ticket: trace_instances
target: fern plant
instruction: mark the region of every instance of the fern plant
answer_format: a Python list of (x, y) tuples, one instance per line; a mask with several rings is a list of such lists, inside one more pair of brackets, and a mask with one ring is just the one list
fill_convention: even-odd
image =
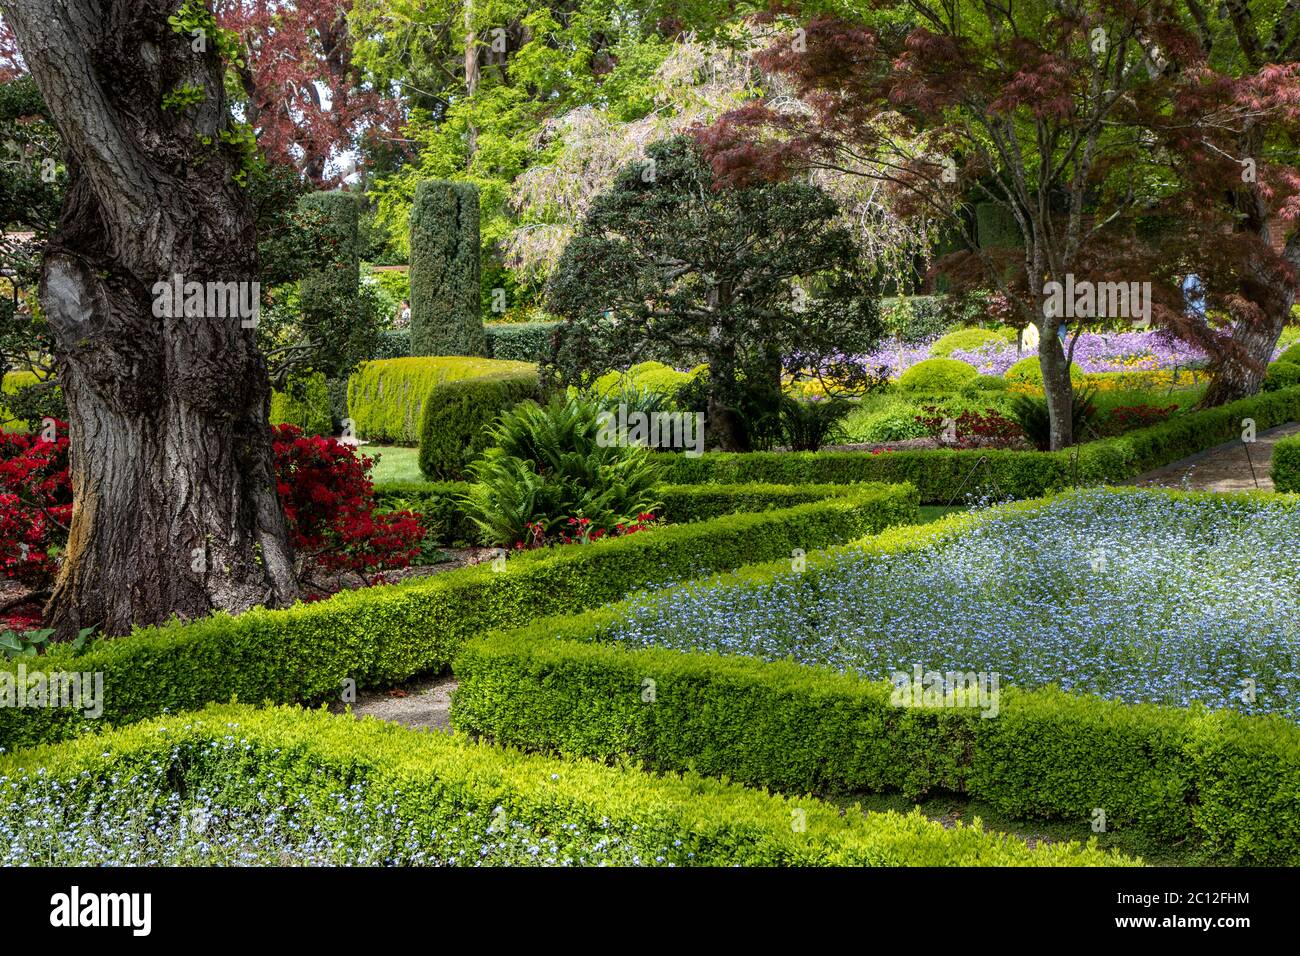
[(573, 394), (556, 396), (545, 408), (529, 400), (504, 413), (491, 431), (492, 445), (481, 459), (470, 467), (477, 482), (462, 499), (465, 511), (478, 528), (483, 544), (507, 546), (519, 544), (529, 537), (529, 526), (539, 524), (548, 537), (571, 518), (588, 518), (593, 528), (611, 530), (661, 506), (654, 493), (659, 471), (645, 447), (602, 442), (602, 408), (589, 399)]

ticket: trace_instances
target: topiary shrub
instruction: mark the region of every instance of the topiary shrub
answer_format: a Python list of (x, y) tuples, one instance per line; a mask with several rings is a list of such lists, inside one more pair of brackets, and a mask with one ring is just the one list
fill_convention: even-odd
[(1008, 390), (1011, 384), (1005, 377), (993, 375), (979, 375), (966, 386), (966, 391), (973, 392), (998, 392)]
[(528, 322), (524, 323), (507, 323), (485, 326), (487, 354), (494, 359), (530, 362), (542, 365), (551, 362), (556, 337), (563, 324), (559, 322)]
[(931, 358), (914, 365), (902, 374), (897, 383), (901, 390), (911, 392), (940, 392), (957, 391), (979, 375), (973, 366), (959, 360), (943, 358)]
[[(1036, 354), (1019, 360), (1003, 374), (1009, 383), (1033, 384), (1042, 387), (1043, 379), (1039, 358)], [(1076, 363), (1072, 363), (1069, 370), (1071, 382), (1076, 389), (1083, 386), (1086, 380), (1085, 375)]]
[(1004, 332), (981, 328), (966, 328), (945, 335), (936, 341), (930, 348), (930, 355), (934, 357), (950, 357), (955, 350), (973, 351), (989, 345), (1006, 345), (1008, 340)]
[(610, 371), (596, 379), (593, 385), (594, 392), (604, 397), (611, 397), (629, 389), (648, 391), (670, 400), (674, 399), (679, 391), (707, 370), (706, 366), (700, 365), (685, 373), (658, 361), (647, 361), (632, 366), (626, 372)]
[(367, 362), (350, 377), (348, 385), (348, 414), (355, 436), (368, 440), (414, 446), (420, 442), (425, 403), (435, 387), (441, 383), (495, 374), (535, 372), (535, 365), (461, 356), (421, 356)]
[(481, 311), (479, 201), (477, 188), (468, 182), (424, 181), (418, 185), (410, 215), (410, 270), (411, 350), (413, 355), (486, 355), (486, 343)]
[(539, 375), (535, 366), (524, 366), (520, 369), (438, 384), (426, 399), (420, 431), (419, 460), (421, 471), (429, 478), (440, 481), (461, 480), (469, 475), (471, 464), (479, 458), (490, 443), (490, 430), (500, 416), (521, 402), (538, 396), (540, 390)]
[(1271, 475), (1276, 491), (1300, 493), (1300, 435), (1280, 439), (1274, 446), (1272, 458)]
[(1300, 385), (1300, 364), (1279, 359), (1268, 367), (1261, 387), (1263, 391), (1275, 391)]
[(303, 382), (291, 383), (290, 389), (284, 392), (273, 391), (270, 407), (269, 420), (272, 425), (289, 424), (293, 425), (310, 435), (331, 435), (334, 425), (334, 418), (331, 407), (331, 398), (325, 375), (319, 371), (307, 377)]

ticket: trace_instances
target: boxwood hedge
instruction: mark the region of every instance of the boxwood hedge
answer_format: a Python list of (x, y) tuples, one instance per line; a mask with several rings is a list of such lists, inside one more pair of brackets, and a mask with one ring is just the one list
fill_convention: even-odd
[(802, 452), (708, 453), (692, 458), (662, 453), (665, 481), (681, 484), (729, 484), (753, 482), (784, 484), (845, 483), (859, 481), (909, 482), (918, 488), (922, 503), (945, 503), (958, 494), (992, 495), (1028, 499), (1072, 486), (1123, 482), (1144, 472), (1241, 436), (1243, 419), (1252, 419), (1260, 430), (1300, 419), (1300, 391), (1300, 387), (1265, 393), (1215, 408), (1189, 413), (1158, 425), (1057, 452), (990, 450), (945, 450), (899, 451), (876, 454), (861, 452)]
[(1273, 447), (1272, 457), (1271, 476), (1277, 492), (1300, 492), (1300, 434), (1279, 440)]
[(500, 363), (514, 367), (500, 372), (437, 384), (432, 388), (424, 405), (420, 428), (419, 462), (422, 473), (435, 480), (457, 480), (467, 477), (469, 465), (482, 455), (489, 442), (489, 430), (500, 414), (522, 401), (539, 396), (539, 374), (536, 367), (519, 363)]
[(0, 776), (10, 800), (60, 787), (70, 815), (91, 810), (115, 779), (132, 775), (142, 766), (162, 766), (179, 799), (230, 772), (230, 760), (220, 759), (234, 741), (238, 748), (238, 772), (251, 780), (271, 778), (301, 793), (303, 805), (344, 791), (392, 819), (418, 821), (406, 839), (451, 827), (488, 830), (502, 815), (541, 836), (563, 837), (568, 824), (618, 837), (649, 861), (654, 851), (671, 846), (690, 866), (834, 865), (1132, 865), (1137, 861), (1076, 843), (1029, 846), (1019, 840), (963, 824), (948, 828), (915, 814), (847, 812), (814, 799), (771, 795), (689, 774), (655, 776), (634, 769), (564, 761), (471, 743), (451, 735), (419, 733), (385, 723), (292, 708), (259, 709), (226, 705), (152, 721), (90, 739), (0, 757)]
[[(1244, 863), (1300, 864), (1300, 728), (1285, 719), (1192, 708), (1126, 704), (1049, 689), (1002, 688), (997, 718), (985, 720), (972, 708), (899, 708), (891, 705), (891, 684), (823, 668), (737, 657), (600, 643), (599, 635), (626, 611), (618, 605), (551, 619), (470, 641), (456, 658), (452, 721), (455, 728), (514, 746), (603, 760), (629, 755), (654, 770), (691, 770), (788, 792), (900, 792), (910, 797), (948, 792), (984, 799), (1009, 816), (1087, 821), (1101, 807), (1109, 827), (1133, 827), (1168, 842), (1197, 838), (1209, 851)], [(891, 530), (858, 545), (883, 553), (924, 546), (970, 528), (982, 515), (965, 513), (931, 525)], [(790, 564), (746, 567), (726, 580), (760, 582)], [(827, 556), (808, 555), (810, 572)], [(1010, 507), (1036, 509), (1040, 501)]]
[(92, 721), (70, 707), (0, 708), (0, 744), (8, 748), (67, 738), (107, 723), (116, 725), (235, 698), (250, 702), (308, 702), (338, 696), (346, 679), (360, 687), (381, 686), (446, 667), (462, 644), (471, 637), (552, 614), (604, 605), (639, 589), (655, 587), (760, 560), (770, 560), (850, 541), (888, 526), (917, 520), (916, 492), (908, 486), (862, 486), (855, 494), (758, 514), (736, 514), (696, 524), (671, 526), (626, 537), (512, 555), (499, 569), (484, 564), (386, 586), (343, 592), (329, 599), (277, 611), (257, 609), (236, 617), (220, 614), (188, 623), (176, 622), (100, 643), (78, 656), (61, 647), (40, 658), (0, 663), (15, 682), (18, 668), (103, 674), (103, 716)]

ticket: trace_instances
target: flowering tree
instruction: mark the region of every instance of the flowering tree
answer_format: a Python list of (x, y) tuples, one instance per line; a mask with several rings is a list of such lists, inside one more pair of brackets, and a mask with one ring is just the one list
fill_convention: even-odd
[[(1232, 42), (1219, 27), (1201, 30), (1169, 0), (1087, 0), (1067, 5), (1041, 0), (1013, 6), (886, 0), (859, 23), (820, 16), (760, 57), (760, 66), (787, 77), (809, 109), (805, 113), (777, 110), (767, 101), (744, 105), (698, 136), (720, 177), (732, 182), (782, 177), (805, 168), (847, 171), (883, 185), (901, 214), (937, 218), (965, 248), (944, 266), (959, 282), (997, 289), (1024, 324), (1037, 324), (1053, 449), (1071, 444), (1072, 393), (1068, 373), (1072, 344), (1062, 333), (1068, 317), (1049, 305), (1049, 286), (1076, 275), (1093, 283), (1149, 281), (1149, 317), (1200, 339), (1219, 359), (1221, 386), (1211, 392), (1215, 401), (1254, 387), (1294, 297), (1300, 242), (1293, 237), (1279, 254), (1269, 245), (1272, 216), (1295, 222), (1294, 166), (1280, 148), (1295, 119), (1297, 70), (1215, 50)], [(972, 199), (1001, 208), (1019, 229), (1021, 244), (999, 249), (981, 245), (967, 204)], [(1202, 319), (1197, 333), (1186, 315), (1179, 277), (1191, 272), (1203, 277), (1208, 305), (1224, 309), (1235, 324), (1226, 330)], [(1281, 17), (1271, 56), (1293, 55), (1292, 22)], [(1250, 158), (1253, 180), (1244, 183), (1240, 161)]]

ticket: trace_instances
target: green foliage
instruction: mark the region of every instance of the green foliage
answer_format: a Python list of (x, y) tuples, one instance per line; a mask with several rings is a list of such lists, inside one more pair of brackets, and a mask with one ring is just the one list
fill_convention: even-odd
[[(1043, 377), (1039, 357), (1035, 355), (1021, 359), (1014, 364), (1004, 373), (1004, 377), (1011, 383), (1027, 383), (1042, 387), (1043, 383)], [(1076, 364), (1071, 363), (1069, 370), (1070, 380), (1076, 389), (1082, 386), (1085, 382), (1085, 375)]]
[(1294, 364), (1300, 364), (1300, 340), (1287, 348), (1282, 352), (1277, 360), (1279, 362), (1288, 362)]
[(617, 524), (634, 523), (638, 515), (661, 507), (653, 492), (659, 469), (643, 446), (606, 441), (601, 407), (577, 395), (554, 395), (546, 408), (527, 401), (504, 413), (490, 432), (492, 445), (481, 460), (470, 466), (477, 482), (464, 498), (467, 512), (480, 530), (485, 545), (512, 545), (529, 540), (529, 527), (538, 523), (547, 538), (568, 530), (563, 523), (571, 518), (588, 518), (592, 528), (612, 532)]
[(558, 322), (530, 322), (526, 323), (497, 324), (484, 326), (488, 356), (498, 359), (531, 362), (540, 365), (547, 365), (552, 359), (556, 334), (563, 324)]
[(312, 374), (293, 391), (285, 392), (276, 391), (272, 394), (269, 418), (271, 424), (286, 423), (296, 425), (309, 435), (333, 435), (334, 423), (328, 386), (324, 373), (317, 372)]
[(350, 377), (348, 385), (348, 416), (352, 421), (357, 437), (384, 443), (415, 445), (420, 442), (426, 401), (437, 385), (445, 382), (490, 375), (535, 373), (535, 368), (522, 363), (505, 362), (473, 357), (450, 356), (446, 357), (407, 357), (366, 362)]
[(953, 324), (953, 319), (945, 297), (924, 295), (881, 299), (881, 309), (884, 328), (891, 337), (908, 344), (917, 344), (941, 335)]
[(508, 370), (437, 384), (429, 393), (421, 421), (419, 448), (420, 469), (423, 474), (436, 480), (457, 480), (468, 476), (472, 463), (480, 457), (491, 441), (490, 430), (500, 415), (526, 400), (538, 397), (540, 390), (539, 376), (535, 366), (502, 362)]
[(174, 110), (180, 112), (202, 103), (207, 98), (203, 88), (189, 84), (182, 84), (181, 86), (165, 94), (162, 101), (162, 109), (167, 110)]
[(613, 399), (630, 389), (648, 391), (663, 397), (672, 405), (679, 391), (699, 376), (708, 372), (706, 366), (698, 366), (685, 373), (658, 361), (646, 361), (631, 366), (626, 372), (610, 371), (597, 378), (592, 387), (596, 394)]
[(1290, 388), (1300, 385), (1300, 363), (1280, 359), (1268, 366), (1261, 388), (1266, 392)]
[(983, 392), (1004, 392), (1009, 389), (1010, 383), (1006, 378), (994, 375), (979, 375), (966, 386), (966, 391)]
[[(1021, 393), (1011, 397), (1010, 414), (1033, 445), (1042, 452), (1050, 448), (1050, 418), (1048, 404), (1043, 396)], [(1071, 393), (1071, 433), (1078, 440), (1083, 439), (1089, 427), (1097, 420), (1096, 389), (1088, 386)]]
[(782, 399), (780, 407), (780, 422), (785, 443), (791, 450), (815, 452), (824, 445), (839, 441), (844, 437), (843, 422), (854, 409), (854, 404), (846, 399), (835, 397), (828, 397), (818, 400), (800, 400), (786, 394)]
[(900, 390), (912, 392), (941, 392), (958, 391), (978, 376), (978, 371), (968, 363), (948, 358), (931, 358), (918, 363), (905, 371), (898, 380), (898, 386)]
[(1279, 440), (1273, 446), (1271, 474), (1276, 492), (1300, 493), (1300, 436), (1291, 436)]
[[(1300, 728), (1283, 718), (1110, 701), (1051, 688), (1028, 691), (1002, 687), (995, 720), (972, 708), (902, 708), (891, 703), (891, 683), (783, 661), (604, 644), (601, 635), (631, 609), (627, 604), (546, 620), (468, 642), (454, 661), (458, 688), (451, 718), (457, 730), (490, 737), (497, 743), (603, 761), (626, 755), (655, 771), (685, 770), (790, 793), (901, 793), (910, 799), (949, 791), (988, 801), (1007, 816), (1088, 821), (1095, 806), (1105, 808), (1108, 826), (1138, 829), (1168, 843), (1191, 839), (1236, 862), (1296, 865), (1300, 858)], [(961, 533), (984, 519), (978, 511), (924, 526), (894, 529), (850, 547), (888, 556)], [(759, 584), (790, 573), (789, 560), (745, 568), (723, 580), (728, 584)], [(835, 551), (809, 557), (806, 576), (835, 559)], [(653, 680), (653, 698), (645, 699), (646, 678)], [(1015, 505), (1031, 514), (1042, 502)], [(655, 600), (673, 600), (669, 590)]]
[(973, 351), (988, 345), (1005, 345), (1009, 340), (1003, 331), (980, 328), (966, 328), (948, 334), (937, 340), (930, 348), (930, 354), (935, 357), (950, 357), (954, 350)]
[(1240, 437), (1242, 418), (1253, 418), (1260, 430), (1300, 419), (1300, 387), (1263, 394), (1222, 406), (1181, 415), (1157, 426), (1130, 431), (1119, 437), (1089, 442), (1061, 452), (989, 450), (945, 450), (897, 451), (873, 455), (854, 452), (783, 453), (779, 452), (730, 453), (708, 452), (697, 458), (662, 454), (665, 482), (693, 484), (731, 484), (757, 482), (784, 484), (850, 483), (860, 481), (909, 482), (919, 490), (922, 504), (946, 504), (964, 485), (963, 495), (1028, 498), (1079, 485), (1123, 482), (1144, 472)]
[(0, 407), (0, 423), (21, 430), (34, 430), (47, 417), (66, 421), (68, 416), (66, 403), (56, 381), (52, 377), (46, 378), (45, 374), (28, 371), (6, 373), (0, 383), (0, 393), (3, 397)]
[(472, 184), (442, 181), (425, 181), (417, 188), (410, 218), (411, 247), (410, 288), (412, 353), (416, 355), (484, 355), (486, 349), (481, 311), (479, 243), (479, 195)]
[[(894, 524), (917, 521), (916, 494), (910, 487), (862, 486), (857, 494), (759, 514), (736, 514), (697, 524), (662, 527), (625, 537), (511, 555), (502, 572), (480, 565), (395, 584), (343, 592), (325, 600), (281, 610), (254, 609), (236, 617), (222, 614), (140, 630), (130, 636), (101, 642), (82, 655), (57, 647), (46, 656), (46, 667), (103, 673), (104, 722), (116, 726), (221, 701), (313, 702), (337, 698), (342, 679), (354, 679), (359, 688), (385, 686), (446, 667), (464, 641), (474, 636), (548, 615), (596, 607), (647, 587), (738, 567), (748, 562), (788, 558), (794, 548), (814, 549), (847, 542)], [(70, 708), (0, 708), (0, 746), (12, 748), (77, 736), (102, 726)]]
[(13, 800), (25, 802), (55, 786), (68, 796), (67, 812), (77, 817), (106, 802), (116, 781), (136, 775), (140, 767), (164, 767), (177, 802), (238, 775), (256, 795), (258, 782), (276, 781), (277, 802), (292, 806), (339, 800), (362, 801), (384, 820), (411, 821), (408, 841), (448, 830), (491, 841), (502, 819), (524, 827), (532, 837), (566, 842), (565, 825), (600, 829), (646, 859), (668, 847), (683, 862), (700, 866), (1132, 865), (1135, 861), (1074, 843), (1044, 844), (1032, 850), (1019, 840), (962, 823), (947, 828), (918, 814), (848, 812), (812, 798), (774, 796), (692, 774), (652, 776), (634, 768), (571, 762), (482, 745), (447, 735), (419, 733), (387, 723), (294, 708), (256, 709), (227, 704), (117, 730), (95, 738), (0, 757), (0, 777), (9, 782)]

